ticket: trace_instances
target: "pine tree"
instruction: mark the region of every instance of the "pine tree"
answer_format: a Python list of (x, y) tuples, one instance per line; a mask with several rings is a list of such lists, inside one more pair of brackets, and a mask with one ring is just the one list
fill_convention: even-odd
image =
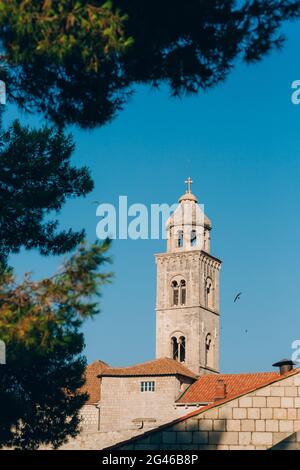
[(107, 123), (124, 107), (136, 84), (168, 85), (172, 95), (183, 95), (208, 89), (224, 81), (238, 60), (249, 62), (260, 60), (272, 49), (281, 47), (283, 42), (281, 27), (284, 21), (300, 17), (300, 0), (116, 0), (112, 1), (94, 0), (48, 0), (42, 1), (8, 0), (0, 3), (0, 37), (3, 48), (1, 78), (6, 82), (10, 100), (14, 101), (23, 109), (40, 112), (61, 125), (74, 123), (87, 128)]
[(44, 255), (65, 253), (75, 248), (84, 236), (84, 231), (75, 232), (70, 229), (58, 231), (58, 221), (52, 216), (58, 213), (67, 199), (86, 195), (93, 189), (93, 184), (87, 168), (83, 167), (78, 169), (71, 165), (70, 159), (74, 149), (74, 144), (71, 136), (64, 135), (63, 131), (50, 127), (44, 127), (38, 130), (27, 127), (23, 127), (16, 121), (6, 130), (2, 130), (0, 137), (0, 265), (5, 266), (10, 253), (17, 253), (23, 247), (27, 249), (37, 248)]
[(93, 318), (99, 311), (99, 298), (102, 286), (111, 280), (111, 274), (103, 271), (103, 265), (110, 261), (107, 255), (109, 241), (89, 246), (82, 243), (79, 248), (53, 277), (34, 282), (28, 274), (21, 283), (17, 283), (11, 270), (2, 271), (0, 282), (0, 338), (5, 341), (7, 354), (7, 364), (0, 366), (0, 445), (23, 449), (34, 449), (41, 445), (49, 445), (55, 448), (78, 433), (80, 422), (79, 412), (88, 397), (80, 389), (84, 382), (85, 359), (82, 353), (84, 346), (84, 339), (80, 327), (87, 318)]

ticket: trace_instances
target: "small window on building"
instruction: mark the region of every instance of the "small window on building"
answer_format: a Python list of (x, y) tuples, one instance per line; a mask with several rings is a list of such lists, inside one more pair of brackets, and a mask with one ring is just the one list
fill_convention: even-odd
[(190, 241), (191, 247), (192, 247), (196, 246), (197, 240), (197, 234), (196, 230), (192, 230), (191, 232)]
[(142, 381), (141, 384), (141, 392), (154, 392), (155, 390), (155, 382), (153, 381)]
[(184, 244), (184, 234), (182, 230), (181, 229), (178, 233), (178, 238), (177, 242), (178, 244), (178, 248), (182, 248)]

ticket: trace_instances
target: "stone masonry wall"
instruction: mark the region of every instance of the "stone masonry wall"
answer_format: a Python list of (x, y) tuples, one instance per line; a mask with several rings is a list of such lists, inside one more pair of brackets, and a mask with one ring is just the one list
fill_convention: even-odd
[[(156, 358), (172, 357), (171, 338), (175, 333), (182, 334), (186, 339), (186, 350), (185, 365), (196, 374), (202, 373), (206, 366), (205, 347), (206, 334), (210, 333), (213, 342), (214, 358), (212, 370), (219, 371), (219, 278), (220, 262), (200, 251), (183, 252), (178, 253), (156, 254), (157, 272), (156, 335)], [(186, 306), (172, 306), (171, 287), (172, 279), (180, 274), (186, 281)], [(213, 283), (213, 290), (214, 306), (213, 310), (207, 309), (205, 297), (205, 289), (207, 276), (211, 278)]]
[[(100, 431), (104, 432), (111, 431), (120, 431), (133, 429), (137, 429), (142, 421), (145, 420), (144, 426), (155, 427), (172, 420), (179, 416), (180, 411), (175, 409), (175, 401), (183, 391), (186, 384), (181, 384), (180, 380), (174, 376), (158, 376), (154, 377), (103, 377), (102, 382), (100, 419)], [(155, 392), (141, 392), (141, 381), (155, 381)], [(186, 383), (190, 383), (191, 379), (183, 379)]]
[(99, 414), (100, 412), (96, 405), (90, 404), (92, 405), (84, 405), (81, 410), (81, 414), (82, 420), (81, 425), (83, 430), (90, 431), (90, 432), (94, 431), (98, 431), (99, 427), (99, 418), (100, 418)]
[(100, 450), (106, 447), (111, 446), (119, 442), (133, 437), (145, 431), (141, 430), (130, 430), (120, 432), (116, 431), (112, 432), (96, 432), (98, 431), (90, 432), (82, 432), (75, 438), (70, 440), (65, 444), (60, 447), (59, 450)]
[(151, 449), (180, 450), (184, 449), (199, 450), (263, 450), (271, 448), (284, 440), (288, 441), (289, 437), (300, 430), (300, 371), (296, 374), (281, 378), (281, 380), (240, 397), (206, 410), (199, 414), (188, 417), (180, 422), (142, 436), (129, 442), (120, 445), (117, 449)]

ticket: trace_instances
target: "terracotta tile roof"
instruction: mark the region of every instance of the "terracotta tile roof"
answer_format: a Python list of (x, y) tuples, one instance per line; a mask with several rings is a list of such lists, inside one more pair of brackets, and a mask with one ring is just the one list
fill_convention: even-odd
[(100, 388), (101, 384), (98, 376), (106, 369), (110, 366), (103, 361), (97, 360), (96, 361), (88, 365), (85, 372), (85, 377), (86, 381), (84, 385), (81, 390), (82, 392), (86, 392), (89, 394), (89, 398), (86, 404), (91, 404), (98, 403), (100, 399)]
[(276, 380), (280, 376), (279, 372), (263, 372), (259, 373), (227, 374), (206, 375), (199, 377), (197, 381), (191, 385), (177, 401), (179, 403), (210, 403), (214, 401), (217, 383), (219, 380), (223, 380), (226, 386), (226, 398), (241, 394), (248, 391), (259, 387), (272, 380)]
[(197, 376), (186, 367), (182, 364), (172, 359), (168, 358), (163, 358), (159, 359), (146, 362), (128, 367), (118, 368), (114, 368), (110, 367), (103, 370), (100, 374), (101, 376), (105, 377), (116, 376), (114, 377), (127, 376), (153, 376), (176, 375), (180, 375), (191, 378), (196, 379)]

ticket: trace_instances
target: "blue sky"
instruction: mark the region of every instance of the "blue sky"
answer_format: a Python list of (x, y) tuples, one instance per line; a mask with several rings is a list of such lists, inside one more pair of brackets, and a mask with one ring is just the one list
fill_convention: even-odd
[[(145, 87), (139, 87), (127, 107), (111, 124), (93, 131), (73, 130), (77, 148), (72, 162), (89, 166), (95, 182), (95, 191), (86, 198), (68, 202), (60, 214), (61, 225), (86, 230), (88, 239), (94, 242), (97, 222), (95, 200), (116, 204), (120, 195), (127, 195), (129, 204), (137, 202), (146, 204), (167, 202), (172, 205), (184, 191), (184, 181), (189, 174), (194, 181), (193, 189), (213, 223), (212, 254), (223, 260), (221, 276), (221, 366), (223, 372), (272, 370), (272, 362), (292, 354), (291, 343), (300, 337), (300, 224), (299, 219), (300, 187), (300, 106), (291, 105), (291, 82), (300, 78), (299, 41), (299, 22), (287, 27), (288, 40), (282, 52), (274, 52), (258, 64), (250, 66), (238, 65), (224, 84), (206, 93), (180, 100), (171, 98), (164, 87), (155, 92)], [(154, 254), (165, 250), (165, 240), (114, 241), (111, 251), (115, 276), (113, 284), (104, 288), (101, 314), (93, 320), (88, 321), (84, 328), (88, 362), (100, 358), (113, 365), (126, 365), (152, 359), (155, 355), (155, 290), (156, 278)], [(61, 259), (40, 257), (36, 252), (22, 252), (9, 260), (19, 272), (34, 271), (36, 276), (44, 276), (53, 272)], [(16, 109), (7, 109), (6, 122), (16, 115)], [(240, 302), (233, 304), (234, 294), (243, 291)]]

